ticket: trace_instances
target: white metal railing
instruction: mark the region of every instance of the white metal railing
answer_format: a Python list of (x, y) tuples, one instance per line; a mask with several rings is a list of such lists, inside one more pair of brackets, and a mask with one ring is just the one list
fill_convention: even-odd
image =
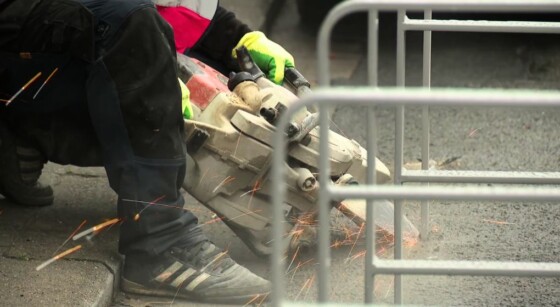
[[(369, 163), (367, 171), (367, 184), (360, 186), (333, 186), (329, 179), (330, 169), (328, 159), (320, 159), (320, 176), (321, 187), (319, 202), (319, 270), (318, 274), (319, 302), (328, 302), (330, 255), (330, 233), (329, 216), (331, 199), (367, 199), (366, 250), (366, 274), (365, 303), (373, 302), (373, 283), (375, 274), (446, 274), (482, 276), (483, 275), (560, 277), (560, 263), (530, 263), (471, 261), (432, 261), (410, 260), (381, 260), (375, 257), (375, 233), (373, 229), (373, 199), (394, 199), (396, 204), (403, 200), (466, 200), (513, 201), (560, 201), (560, 190), (552, 187), (530, 186), (513, 189), (502, 187), (443, 187), (434, 185), (427, 187), (392, 185), (388, 186), (374, 185), (375, 163)], [(286, 189), (284, 179), (285, 137), (280, 131), (288, 125), (289, 119), (298, 110), (304, 106), (319, 104), (320, 126), (329, 128), (328, 109), (343, 102), (347, 106), (368, 106), (368, 131), (374, 131), (375, 116), (373, 110), (374, 106), (391, 106), (396, 108), (425, 105), (432, 106), (451, 106), (460, 105), (474, 107), (560, 107), (560, 92), (506, 91), (479, 90), (475, 91), (403, 89), (368, 89), (348, 91), (341, 89), (322, 89), (304, 98), (293, 107), (289, 108), (278, 123), (278, 129), (274, 136), (273, 178), (273, 204), (274, 212), (272, 269), (273, 293), (273, 304), (277, 306), (283, 302), (284, 287), (283, 282), (283, 217), (282, 206)], [(321, 157), (328, 157), (328, 129), (320, 129), (321, 147)], [(368, 161), (375, 161), (376, 139), (372, 137), (367, 141)], [(395, 234), (402, 231), (402, 213), (395, 208)]]
[[(394, 186), (374, 186), (374, 175), (375, 165), (368, 165), (367, 185), (359, 187), (332, 187), (328, 177), (330, 167), (326, 158), (320, 160), (320, 180), (321, 188), (319, 206), (319, 266), (318, 279), (319, 303), (328, 302), (329, 271), (330, 261), (328, 212), (331, 198), (366, 198), (368, 203), (367, 220), (373, 222), (373, 199), (395, 199), (395, 260), (381, 260), (375, 257), (375, 235), (373, 223), (366, 224), (366, 274), (364, 300), (368, 304), (374, 301), (372, 290), (375, 274), (395, 274), (395, 303), (402, 303), (402, 285), (401, 274), (430, 274), (526, 276), (560, 276), (560, 263), (526, 263), (471, 261), (435, 261), (403, 260), (402, 233), (402, 200), (422, 200), (422, 235), (427, 233), (429, 209), (428, 200), (498, 200), (521, 201), (560, 201), (560, 193), (554, 189), (537, 186), (512, 189), (502, 188), (477, 188), (476, 191), (463, 188), (419, 187), (401, 186), (403, 182), (448, 183), (499, 183), (560, 184), (560, 172), (434, 171), (427, 172), (429, 157), (429, 106), (461, 106), (560, 107), (560, 93), (480, 90), (405, 90), (405, 61), (406, 51), (405, 40), (407, 31), (424, 31), (423, 86), (429, 88), (431, 76), (431, 31), (507, 32), (518, 33), (539, 33), (560, 34), (560, 23), (552, 22), (482, 21), (432, 20), (432, 11), (507, 12), (560, 12), (560, 1), (510, 1), (470, 0), (458, 2), (454, 0), (421, 1), (407, 0), (351, 0), (339, 5), (329, 13), (320, 30), (317, 47), (319, 84), (322, 88), (286, 112), (278, 124), (278, 131), (283, 131), (291, 115), (299, 108), (319, 103), (320, 127), (329, 127), (327, 109), (338, 104), (368, 106), (367, 143), (368, 161), (375, 161), (375, 121), (374, 106), (390, 106), (396, 109)], [(394, 11), (398, 12), (397, 41), (397, 72), (396, 85), (402, 89), (337, 90), (325, 89), (330, 86), (330, 65), (329, 61), (330, 35), (336, 23), (349, 14), (359, 12), (368, 12), (369, 27), (368, 42), (368, 85), (377, 87), (378, 45), (378, 11)], [(273, 164), (274, 195), (273, 202), (275, 213), (273, 267), (273, 304), (278, 305), (283, 302), (282, 258), (281, 235), (282, 206), (285, 189), (282, 179), (283, 160), (285, 156), (284, 137), (278, 132), (275, 136), (275, 148)], [(403, 171), (404, 121), (405, 106), (422, 106), (423, 123), (422, 144), (422, 171)], [(321, 157), (328, 157), (328, 129), (321, 129)], [(407, 11), (424, 11), (424, 20), (406, 18)]]

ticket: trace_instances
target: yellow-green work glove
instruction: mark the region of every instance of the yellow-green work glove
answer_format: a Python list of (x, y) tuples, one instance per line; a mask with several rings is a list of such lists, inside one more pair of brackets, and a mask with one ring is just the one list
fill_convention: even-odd
[(232, 52), (233, 57), (236, 58), (236, 49), (242, 46), (245, 46), (258, 67), (265, 73), (266, 73), (268, 78), (277, 84), (282, 84), (284, 77), (284, 71), (286, 67), (295, 67), (295, 62), (293, 56), (284, 49), (283, 47), (267, 38), (264, 33), (257, 31), (253, 31), (244, 35)]
[(192, 119), (193, 115), (193, 112), (192, 107), (190, 101), (190, 92), (187, 86), (179, 79), (178, 80), (180, 85), (182, 96), (182, 113), (184, 118), (187, 119)]

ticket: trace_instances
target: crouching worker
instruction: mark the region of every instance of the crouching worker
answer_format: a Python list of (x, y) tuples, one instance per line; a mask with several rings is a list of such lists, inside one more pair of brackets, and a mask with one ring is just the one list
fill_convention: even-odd
[[(186, 147), (183, 139), (182, 94), (177, 78), (176, 52), (198, 52), (233, 69), (233, 50), (240, 45), (246, 46), (262, 69), (277, 83), (282, 82), (284, 66), (293, 66), (293, 59), (284, 49), (269, 40), (261, 33), (252, 31), (212, 0), (188, 1), (156, 1), (157, 6), (148, 0), (0, 0), (0, 109), (0, 193), (20, 205), (31, 206), (50, 205), (54, 199), (52, 189), (38, 181), (45, 161), (82, 166), (104, 166), (112, 189), (118, 194), (118, 215), (123, 222), (120, 228), (119, 251), (126, 257), (121, 282), (124, 291), (141, 294), (177, 297), (209, 303), (244, 304), (259, 295), (266, 297), (270, 291), (270, 283), (239, 265), (206, 238), (197, 224), (197, 218), (190, 212), (183, 209), (184, 201), (180, 191), (185, 175)], [(155, 199), (166, 206), (148, 206)], [(134, 219), (140, 211), (142, 217)]]

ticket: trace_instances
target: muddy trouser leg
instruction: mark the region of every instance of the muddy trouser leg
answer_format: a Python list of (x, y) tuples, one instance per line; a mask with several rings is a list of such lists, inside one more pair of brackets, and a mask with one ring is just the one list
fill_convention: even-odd
[[(197, 226), (197, 218), (190, 212), (183, 209), (184, 201), (180, 189), (185, 176), (185, 145), (183, 139), (184, 124), (181, 115), (181, 96), (177, 78), (175, 52), (172, 31), (152, 7), (138, 9), (126, 18), (118, 38), (105, 55), (92, 66), (87, 84), (89, 111), (104, 152), (105, 165), (110, 185), (118, 194), (118, 213), (123, 222), (121, 226), (119, 249), (124, 255), (137, 253), (155, 255), (175, 246), (187, 246), (206, 239)], [(102, 11), (92, 10), (101, 21), (104, 17)]]

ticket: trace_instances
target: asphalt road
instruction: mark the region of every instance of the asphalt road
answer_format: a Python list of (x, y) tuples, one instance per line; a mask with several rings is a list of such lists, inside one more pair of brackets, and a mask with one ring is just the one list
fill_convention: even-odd
[[(443, 202), (431, 204), (430, 238), (407, 250), (406, 257), (412, 259), (451, 260), (497, 260), (551, 262), (560, 260), (560, 250), (558, 220), (560, 212), (559, 204), (468, 202)], [(448, 107), (431, 109), (431, 158), (438, 161), (460, 156), (456, 168), (474, 170), (531, 171), (558, 171), (560, 144), (558, 136), (559, 113), (558, 109), (537, 109)], [(560, 48), (557, 36), (439, 33), (435, 33), (433, 39), (432, 86), (440, 87), (557, 89), (560, 66), (558, 55)], [(404, 303), (425, 305), (474, 306), (552, 306), (560, 304), (559, 278), (452, 277), (404, 276)], [(389, 164), (393, 161), (394, 145), (394, 120), (393, 109), (378, 109), (379, 157)], [(414, 161), (420, 158), (421, 111), (410, 107), (405, 116), (405, 161)], [(365, 138), (365, 114), (362, 109), (339, 107), (333, 120), (349, 136), (363, 142)], [(416, 86), (421, 85), (421, 44), (418, 36), (411, 36), (407, 42), (407, 85)], [(380, 42), (381, 47), (379, 76), (381, 85), (394, 85), (394, 42), (389, 38)], [(360, 293), (357, 280), (354, 285), (341, 276), (347, 276), (346, 270), (355, 273), (359, 271), (358, 267), (348, 270), (348, 265), (341, 264), (339, 269), (333, 270), (333, 280), (343, 280), (346, 286), (337, 288), (336, 298), (354, 301)], [(365, 84), (365, 66), (362, 62), (349, 81), (340, 81), (351, 84)], [(419, 204), (408, 201), (406, 211), (408, 218), (419, 225)], [(392, 290), (379, 293), (380, 302), (392, 303)], [(378, 282), (379, 287), (390, 288), (392, 278)]]

